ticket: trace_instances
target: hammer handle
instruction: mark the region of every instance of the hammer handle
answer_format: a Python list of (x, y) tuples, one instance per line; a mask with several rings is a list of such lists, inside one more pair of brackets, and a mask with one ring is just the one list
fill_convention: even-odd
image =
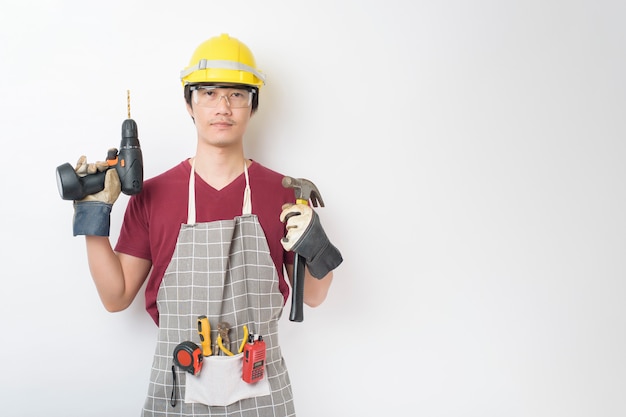
[(305, 267), (305, 259), (302, 255), (295, 254), (294, 261), (293, 283), (292, 290), (293, 291), (292, 298), (290, 315), (289, 319), (290, 321), (301, 322), (303, 321), (303, 305), (304, 289)]

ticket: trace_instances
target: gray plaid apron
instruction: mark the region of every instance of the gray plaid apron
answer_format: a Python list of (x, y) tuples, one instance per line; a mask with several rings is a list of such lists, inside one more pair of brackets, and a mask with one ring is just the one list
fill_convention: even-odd
[[(189, 186), (189, 199), (188, 222), (181, 227), (172, 259), (165, 273), (157, 295), (157, 303), (159, 314), (159, 329), (148, 392), (142, 416), (215, 416), (272, 417), (295, 416), (289, 376), (279, 347), (277, 329), (283, 306), (283, 298), (278, 286), (278, 276), (264, 233), (256, 216), (252, 214), (248, 173), (245, 167), (246, 185), (242, 215), (233, 219), (204, 223), (195, 223), (195, 170), (192, 164)], [(186, 380), (194, 377), (173, 365), (173, 350), (182, 341), (192, 341), (200, 345), (197, 329), (197, 317), (205, 314), (210, 320), (212, 343), (217, 340), (217, 323), (223, 320), (231, 324), (231, 348), (235, 354), (243, 339), (243, 324), (247, 325), (250, 331), (262, 335), (267, 345), (266, 372), (271, 394), (242, 399), (229, 405), (219, 406), (184, 401)], [(213, 356), (205, 357), (201, 374), (207, 363)]]

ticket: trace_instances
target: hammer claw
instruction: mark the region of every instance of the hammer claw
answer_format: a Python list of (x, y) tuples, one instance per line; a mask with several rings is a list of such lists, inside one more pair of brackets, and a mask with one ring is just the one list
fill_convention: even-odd
[(310, 198), (311, 204), (315, 207), (319, 207), (317, 206), (324, 207), (324, 203), (321, 197), (317, 191), (313, 190), (311, 192)]
[(309, 180), (304, 178), (296, 178), (285, 176), (282, 181), (283, 188), (292, 188), (294, 191), (296, 200), (303, 200), (307, 201), (311, 200), (311, 204), (315, 207), (319, 206), (324, 207), (324, 203), (318, 190), (315, 184)]

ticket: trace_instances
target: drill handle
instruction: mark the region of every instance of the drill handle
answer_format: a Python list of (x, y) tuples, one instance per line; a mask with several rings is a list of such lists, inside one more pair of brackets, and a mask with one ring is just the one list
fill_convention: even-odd
[(83, 185), (83, 192), (85, 196), (94, 194), (103, 190), (105, 186), (105, 177), (108, 169), (103, 171), (92, 174), (87, 175), (81, 178)]

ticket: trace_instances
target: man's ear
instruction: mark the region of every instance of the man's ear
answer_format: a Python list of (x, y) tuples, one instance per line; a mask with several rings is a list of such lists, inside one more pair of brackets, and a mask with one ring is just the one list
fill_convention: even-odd
[(195, 120), (192, 107), (191, 106), (189, 103), (185, 102), (186, 107), (187, 111), (191, 117), (195, 125)]

